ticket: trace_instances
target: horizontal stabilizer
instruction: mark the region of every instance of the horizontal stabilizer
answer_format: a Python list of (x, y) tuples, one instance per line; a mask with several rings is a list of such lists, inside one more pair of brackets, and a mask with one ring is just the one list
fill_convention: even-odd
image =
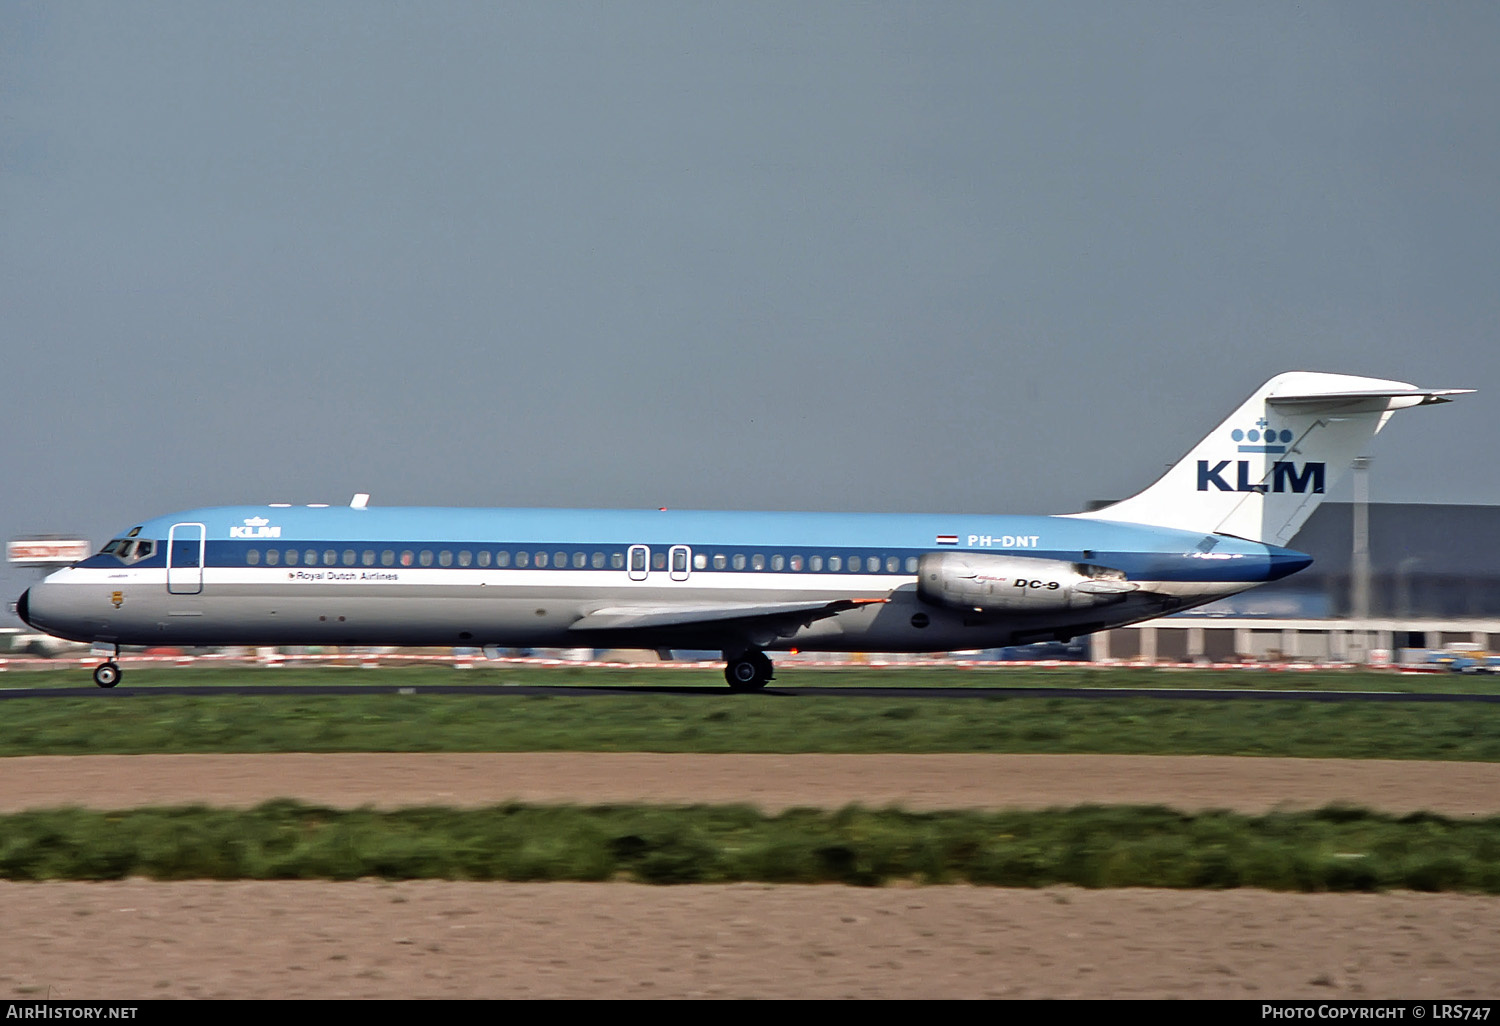
[(1409, 389), (1365, 390), (1294, 395), (1269, 395), (1265, 401), (1274, 408), (1290, 414), (1308, 415), (1337, 414), (1354, 414), (1391, 411), (1418, 406), (1450, 402), (1452, 396), (1472, 393), (1474, 389)]

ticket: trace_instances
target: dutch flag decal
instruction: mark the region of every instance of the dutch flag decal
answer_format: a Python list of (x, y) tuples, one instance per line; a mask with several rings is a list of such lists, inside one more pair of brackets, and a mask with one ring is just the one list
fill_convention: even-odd
[(936, 544), (941, 545), (957, 545), (958, 541), (958, 536), (945, 534), (936, 536)]

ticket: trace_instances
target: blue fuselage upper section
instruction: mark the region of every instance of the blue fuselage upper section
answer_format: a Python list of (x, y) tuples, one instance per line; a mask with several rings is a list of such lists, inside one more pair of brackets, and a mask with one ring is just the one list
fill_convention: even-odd
[[(355, 565), (430, 565), (448, 551), (444, 565), (458, 566), (457, 553), (470, 553), (460, 565), (475, 566), (480, 551), (545, 553), (552, 569), (571, 568), (576, 552), (622, 552), (636, 544), (662, 551), (684, 545), (696, 553), (724, 555), (723, 571), (764, 572), (773, 556), (807, 559), (837, 557), (844, 566), (885, 572), (929, 551), (963, 551), (1089, 563), (1117, 569), (1133, 580), (1256, 584), (1281, 578), (1310, 565), (1311, 557), (1292, 550), (1231, 537), (1061, 516), (1020, 516), (627, 510), (293, 507), (242, 506), (198, 509), (148, 520), (129, 534), (158, 542), (152, 554), (137, 566), (166, 566), (168, 539), (197, 548), (200, 535), (178, 525), (201, 524), (204, 566), (258, 565), (268, 550), (297, 551), (297, 563), (309, 562), (304, 551), (339, 553), (333, 562)], [(78, 565), (118, 566), (114, 555), (96, 555)], [(556, 553), (570, 554), (563, 566), (557, 566)]]

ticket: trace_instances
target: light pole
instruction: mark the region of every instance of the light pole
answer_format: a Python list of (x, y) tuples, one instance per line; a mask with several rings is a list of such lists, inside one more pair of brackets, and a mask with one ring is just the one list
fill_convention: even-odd
[(1353, 460), (1353, 543), (1351, 569), (1351, 614), (1356, 629), (1358, 662), (1368, 663), (1369, 657), (1370, 580), (1371, 572), (1369, 545), (1368, 505), (1369, 501), (1368, 478), (1370, 458), (1361, 455)]

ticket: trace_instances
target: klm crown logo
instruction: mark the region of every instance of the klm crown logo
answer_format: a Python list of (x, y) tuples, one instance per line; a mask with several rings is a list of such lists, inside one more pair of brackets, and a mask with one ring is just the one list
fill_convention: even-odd
[(1237, 443), (1249, 443), (1238, 445), (1238, 451), (1244, 453), (1284, 454), (1287, 450), (1287, 446), (1294, 438), (1293, 432), (1285, 429), (1280, 430), (1269, 428), (1267, 420), (1263, 417), (1256, 421), (1256, 426), (1247, 430), (1237, 428), (1231, 431), (1231, 438)]

